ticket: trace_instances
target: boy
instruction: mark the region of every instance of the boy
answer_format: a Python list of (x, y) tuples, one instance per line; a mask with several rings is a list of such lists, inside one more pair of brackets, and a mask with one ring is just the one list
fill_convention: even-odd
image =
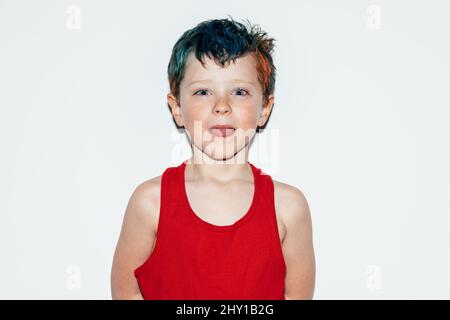
[(184, 33), (174, 46), (168, 68), (170, 90), (167, 99), (172, 115), (178, 126), (184, 127), (191, 143), (193, 156), (179, 165), (167, 168), (162, 175), (141, 183), (134, 191), (128, 204), (114, 257), (111, 278), (112, 299), (312, 299), (315, 285), (315, 260), (312, 239), (312, 224), (307, 200), (298, 188), (273, 180), (248, 161), (248, 148), (256, 130), (266, 124), (274, 104), (275, 67), (271, 55), (274, 40), (255, 26), (248, 29), (242, 24), (232, 20), (223, 19), (205, 21)]

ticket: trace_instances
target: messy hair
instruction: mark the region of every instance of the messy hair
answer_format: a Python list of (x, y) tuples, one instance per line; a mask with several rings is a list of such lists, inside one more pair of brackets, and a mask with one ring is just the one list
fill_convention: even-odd
[(248, 27), (234, 20), (229, 15), (230, 19), (216, 19), (204, 21), (193, 28), (186, 31), (183, 34), (174, 45), (168, 66), (168, 78), (171, 92), (175, 97), (178, 103), (180, 96), (180, 84), (184, 76), (187, 58), (193, 52), (198, 61), (205, 67), (205, 63), (204, 59), (205, 55), (219, 65), (223, 67), (236, 59), (249, 53), (254, 55), (257, 67), (258, 80), (262, 87), (263, 91), (263, 100), (266, 104), (268, 97), (275, 91), (275, 81), (276, 69), (273, 63), (272, 53), (275, 39), (268, 37), (266, 32), (262, 31), (258, 25), (252, 25), (247, 19)]

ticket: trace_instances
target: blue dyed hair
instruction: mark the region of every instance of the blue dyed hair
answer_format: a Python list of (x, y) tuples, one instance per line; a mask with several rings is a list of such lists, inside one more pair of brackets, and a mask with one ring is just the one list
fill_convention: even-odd
[(176, 98), (178, 103), (180, 96), (180, 84), (184, 76), (186, 64), (189, 54), (193, 52), (200, 63), (205, 66), (204, 56), (206, 56), (217, 64), (223, 67), (236, 59), (249, 53), (253, 54), (256, 60), (257, 66), (258, 79), (263, 89), (263, 99), (265, 104), (270, 94), (273, 94), (275, 87), (275, 81), (276, 69), (273, 63), (272, 53), (275, 39), (268, 37), (266, 32), (262, 31), (258, 25), (252, 25), (247, 19), (248, 25), (248, 29), (244, 24), (234, 21), (229, 15), (230, 19), (220, 19), (208, 20), (200, 23), (195, 27), (184, 32), (183, 34), (174, 45), (168, 67), (168, 78), (171, 92)]

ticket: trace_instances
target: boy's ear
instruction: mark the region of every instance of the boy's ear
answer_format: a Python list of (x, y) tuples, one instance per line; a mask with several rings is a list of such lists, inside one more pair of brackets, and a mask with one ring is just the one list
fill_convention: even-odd
[(172, 115), (178, 127), (184, 127), (183, 118), (182, 120), (181, 113), (181, 108), (175, 96), (171, 93), (170, 92), (167, 96), (167, 102), (171, 110)]
[(275, 96), (270, 94), (265, 104), (262, 108), (262, 111), (257, 123), (258, 127), (264, 127), (267, 122), (268, 118), (269, 119), (272, 109), (274, 105)]

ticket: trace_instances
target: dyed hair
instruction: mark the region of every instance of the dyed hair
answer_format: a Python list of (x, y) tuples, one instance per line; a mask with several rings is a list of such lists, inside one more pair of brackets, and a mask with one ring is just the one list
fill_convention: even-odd
[(275, 81), (276, 69), (273, 63), (272, 54), (275, 39), (268, 37), (266, 32), (262, 31), (258, 25), (253, 25), (247, 20), (249, 27), (235, 21), (229, 16), (231, 20), (225, 19), (220, 19), (208, 20), (200, 23), (195, 27), (184, 32), (183, 34), (174, 45), (168, 67), (168, 78), (171, 92), (176, 98), (178, 103), (180, 96), (180, 84), (183, 79), (185, 71), (187, 59), (190, 53), (194, 52), (195, 56), (200, 63), (205, 67), (204, 57), (207, 56), (217, 64), (223, 67), (236, 59), (249, 53), (253, 54), (256, 61), (258, 78), (263, 90), (263, 100), (265, 105), (270, 94), (274, 93), (275, 87)]

